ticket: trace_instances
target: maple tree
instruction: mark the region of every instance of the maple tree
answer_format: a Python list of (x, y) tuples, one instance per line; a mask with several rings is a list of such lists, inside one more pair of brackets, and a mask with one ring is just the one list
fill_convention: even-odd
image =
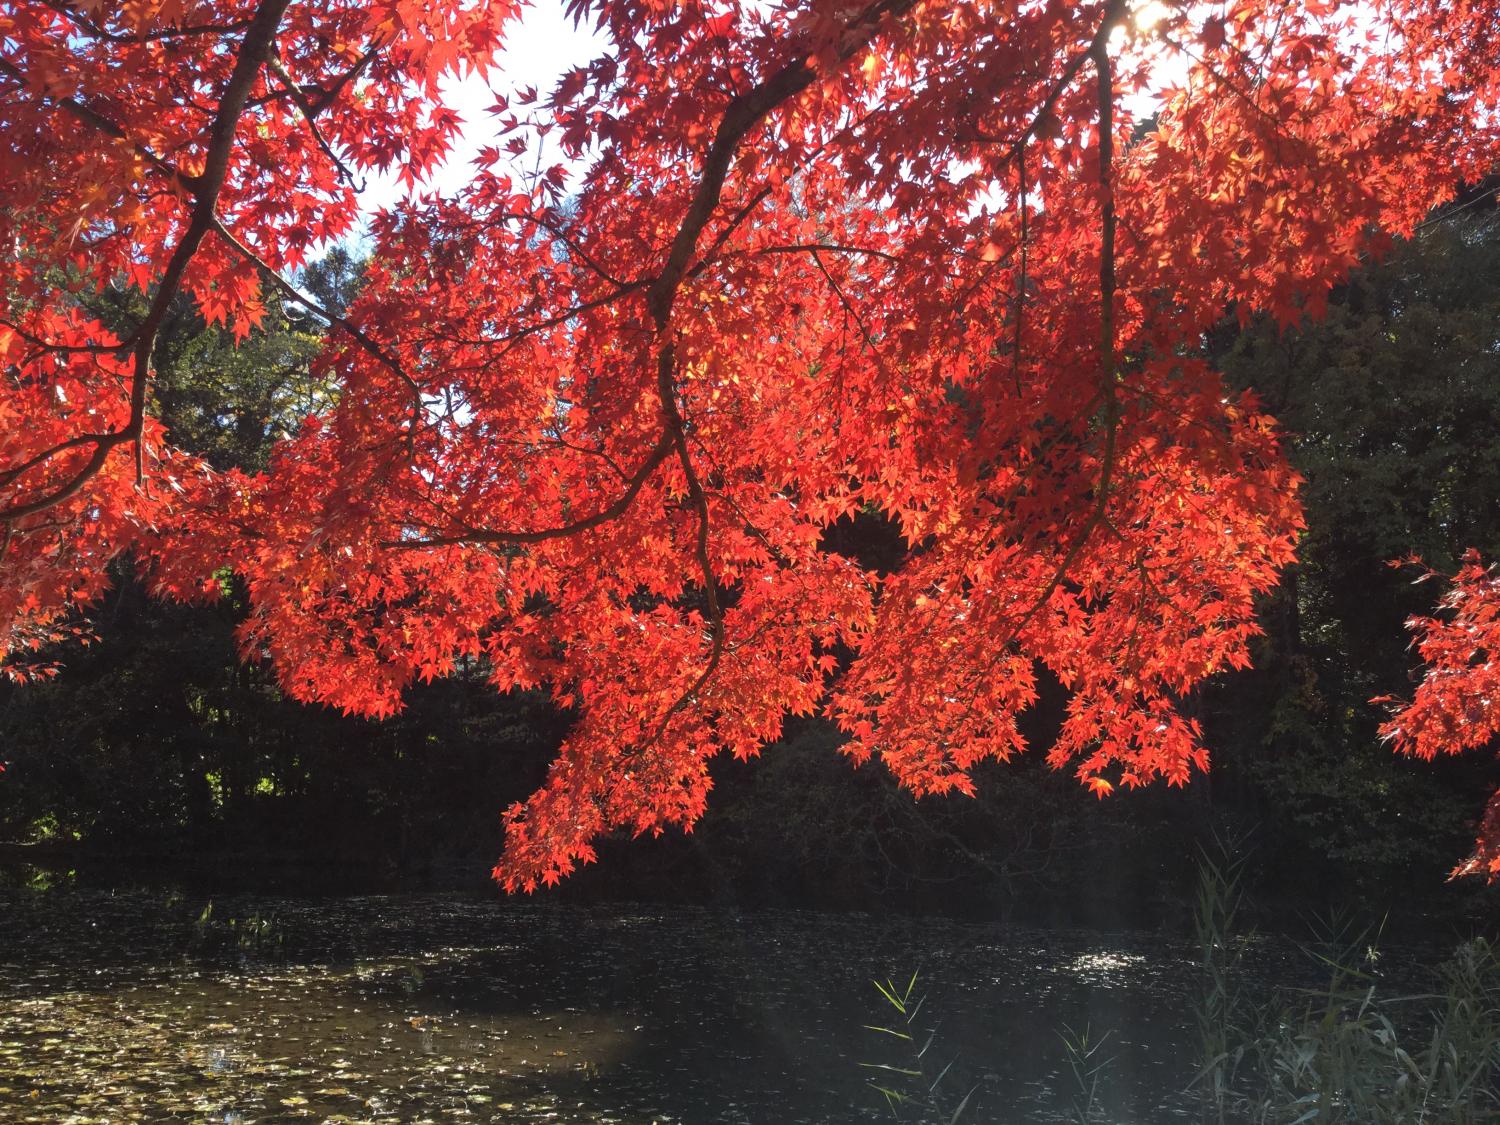
[[(0, 324), (0, 621), (11, 671), (103, 590), (110, 560), (133, 551), (166, 596), (213, 596), (226, 565), (241, 573), (254, 607), (241, 641), (298, 698), (368, 715), (390, 715), (408, 684), (482, 663), (499, 690), (544, 685), (578, 716), (542, 790), (508, 813), (501, 881), (527, 890), (588, 860), (601, 832), (692, 824), (705, 805), (712, 755), (752, 756), (793, 715), (822, 709), (840, 724), (854, 762), (877, 757), (918, 794), (970, 789), (970, 767), (1023, 749), (1017, 719), (1036, 699), (1041, 668), (1072, 691), (1051, 759), (1096, 789), (1187, 779), (1207, 754), (1180, 701), (1209, 675), (1246, 664), (1255, 600), (1291, 558), (1302, 517), (1272, 423), (1251, 396), (1231, 394), (1205, 358), (1204, 333), (1230, 310), (1316, 316), (1332, 283), (1495, 162), (1500, 6), (1486, 0), (1238, 0), (1216, 5), (908, 0), (791, 3), (574, 1), (606, 45), (550, 91), (495, 103), (501, 134), (455, 197), (419, 193), (371, 219), (372, 264), (348, 311), (318, 307), (293, 279), (315, 249), (356, 230), (360, 177), (389, 168), (417, 186), (445, 155), (462, 123), (440, 97), (441, 78), (491, 66), (522, 10), (512, 1), (12, 0), (0, 12), (0, 230), (8, 249)], [(335, 392), (258, 474), (215, 470), (173, 446), (148, 407), (154, 348), (170, 303), (186, 293), (208, 321), (249, 333), (272, 291), (329, 326), (315, 371)], [(827, 530), (861, 511), (894, 521), (909, 547), (898, 569), (877, 575), (829, 547)], [(87, 315), (85, 297), (111, 287), (138, 289), (144, 312), (121, 334)], [(1156, 90), (1167, 55), (1183, 75)]]
[[(1494, 566), (1486, 566), (1476, 551), (1469, 551), (1438, 605), (1442, 616), (1416, 617), (1407, 623), (1415, 635), (1415, 645), (1428, 668), (1412, 699), (1398, 705), (1381, 733), (1400, 752), (1426, 759), (1483, 747), (1500, 734), (1500, 617), (1500, 575)], [(1485, 874), (1491, 881), (1500, 874), (1500, 795), (1498, 791), (1491, 799), (1482, 820), (1475, 851), (1455, 868), (1453, 875)], [(1440, 576), (1424, 569), (1417, 580), (1424, 581)], [(1387, 697), (1379, 702), (1397, 703)]]

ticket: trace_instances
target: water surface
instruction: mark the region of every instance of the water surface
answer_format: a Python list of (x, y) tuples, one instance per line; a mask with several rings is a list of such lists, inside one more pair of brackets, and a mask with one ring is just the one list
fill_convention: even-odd
[(318, 900), (242, 897), (202, 900), (138, 893), (18, 892), (0, 894), (0, 1120), (24, 1122), (255, 1121), (853, 1122), (891, 1118), (868, 1081), (887, 1073), (860, 1064), (907, 1065), (904, 1043), (866, 1028), (896, 1016), (871, 987), (872, 978), (920, 976), (916, 992), (927, 997), (916, 1026), (937, 1032), (922, 1065), (931, 1075), (955, 1062), (938, 1093), (952, 1104), (978, 1082), (970, 1121), (1059, 1120), (1070, 1092), (1063, 1029), (1107, 1035), (1106, 1108), (1111, 1122), (1158, 1122), (1189, 1111), (1182, 1087), (1192, 1074), (1192, 951), (1185, 943), (1149, 934), (1041, 930), (981, 924), (785, 911), (747, 914), (691, 908), (568, 908), (431, 895)]

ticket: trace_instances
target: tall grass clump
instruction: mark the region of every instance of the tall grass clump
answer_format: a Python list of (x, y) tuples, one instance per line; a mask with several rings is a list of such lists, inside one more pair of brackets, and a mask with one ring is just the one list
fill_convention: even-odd
[(1500, 1121), (1500, 959), (1485, 939), (1466, 941), (1437, 971), (1437, 988), (1427, 993), (1388, 996), (1378, 976), (1380, 929), (1358, 928), (1337, 915), (1317, 925), (1313, 941), (1301, 948), (1321, 980), (1316, 986), (1277, 986), (1258, 998), (1247, 994), (1243, 961), (1246, 940), (1237, 933), (1236, 919), (1242, 907), (1242, 861), (1221, 847), (1222, 859), (1205, 853), (1199, 875), (1194, 927), (1201, 973), (1192, 1008), (1198, 1037), (1196, 1086), (1204, 1122), (1268, 1125), (1469, 1125)]
[(1236, 925), (1243, 900), (1242, 881), (1245, 859), (1241, 841), (1216, 837), (1212, 848), (1201, 848), (1194, 907), (1194, 942), (1198, 965), (1198, 983), (1193, 995), (1192, 1014), (1197, 1033), (1196, 1086), (1201, 1095), (1203, 1120), (1220, 1125), (1228, 1121), (1234, 1085), (1246, 1052), (1244, 1031), (1250, 1014), (1241, 986), (1245, 942)]
[(1431, 994), (1385, 997), (1372, 973), (1375, 947), (1346, 941), (1319, 955), (1326, 969), (1326, 982), (1317, 989), (1288, 990), (1273, 1003), (1274, 1018), (1254, 1045), (1258, 1080), (1245, 1099), (1246, 1116), (1257, 1122), (1378, 1125), (1465, 1124), (1500, 1121), (1500, 965), (1489, 942), (1477, 938), (1462, 945), (1439, 969), (1439, 988)]
[(884, 1003), (890, 1010), (887, 1024), (866, 1024), (866, 1029), (885, 1037), (898, 1048), (893, 1061), (861, 1063), (862, 1067), (873, 1073), (868, 1084), (881, 1095), (897, 1120), (944, 1125), (957, 1125), (971, 1107), (977, 1084), (961, 1096), (955, 1096), (948, 1082), (954, 1060), (937, 1067), (932, 1050), (938, 1036), (935, 1026), (927, 1026), (920, 1017), (925, 1005), (925, 996), (916, 995), (918, 975), (915, 971), (904, 987), (891, 980), (873, 982)]
[(1114, 1060), (1102, 1050), (1111, 1033), (1095, 1036), (1087, 1024), (1082, 1031), (1077, 1031), (1065, 1024), (1060, 1032), (1070, 1079), (1068, 1117), (1072, 1125), (1093, 1125), (1100, 1120), (1101, 1109), (1099, 1097), (1101, 1078)]

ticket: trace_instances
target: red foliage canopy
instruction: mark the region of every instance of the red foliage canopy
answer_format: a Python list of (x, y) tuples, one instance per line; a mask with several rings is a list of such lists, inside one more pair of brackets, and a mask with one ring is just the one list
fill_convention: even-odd
[[(243, 574), (253, 601), (244, 651), (271, 659), (292, 695), (369, 715), (390, 714), (407, 684), (482, 660), (500, 690), (543, 683), (579, 717), (542, 791), (509, 813), (503, 882), (530, 889), (589, 859), (601, 831), (691, 824), (703, 809), (712, 754), (753, 755), (790, 714), (824, 709), (848, 732), (851, 759), (879, 758), (918, 793), (968, 789), (972, 765), (1021, 750), (1017, 725), (1044, 665), (1073, 691), (1052, 759), (1097, 788), (1186, 779), (1206, 754), (1177, 701), (1209, 674), (1245, 664), (1254, 597), (1290, 558), (1300, 521), (1295, 482), (1254, 399), (1230, 394), (1204, 359), (1204, 333), (1231, 308), (1301, 317), (1369, 250), (1491, 167), (1497, 150), (1498, 0), (1246, 0), (1161, 7), (1149, 32), (1123, 0), (788, 0), (570, 0), (607, 46), (540, 100), (498, 108), (503, 135), (456, 198), (419, 197), (375, 217), (369, 282), (346, 318), (335, 317), (321, 367), (339, 393), (259, 475), (215, 474), (169, 445), (148, 411), (153, 345), (173, 294), (190, 292), (208, 319), (251, 330), (262, 292), (357, 223), (356, 176), (393, 167), (415, 183), (442, 157), (460, 124), (436, 96), (441, 76), (491, 65), (520, 9), (510, 0), (14, 0), (0, 8), (0, 236), (7, 248), (0, 327), (0, 628), (13, 655), (101, 591), (107, 562), (124, 550), (150, 560), (161, 592), (195, 597), (226, 564)], [(901, 569), (879, 577), (825, 547), (829, 524), (865, 509), (894, 518), (912, 549)], [(149, 312), (123, 340), (80, 312), (79, 294), (122, 283), (140, 288)], [(1129, 112), (1163, 51), (1189, 63), (1148, 121)], [(543, 135), (564, 154), (555, 168), (536, 165)]]

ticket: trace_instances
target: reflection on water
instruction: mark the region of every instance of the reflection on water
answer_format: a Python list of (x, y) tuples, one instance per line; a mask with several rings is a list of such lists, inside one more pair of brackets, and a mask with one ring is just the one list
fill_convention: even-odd
[(1068, 963), (1067, 970), (1078, 979), (1096, 987), (1108, 987), (1112, 985), (1128, 986), (1134, 978), (1133, 971), (1145, 967), (1146, 959), (1143, 954), (1105, 950), (1083, 952)]
[(315, 901), (238, 898), (203, 904), (132, 895), (14, 892), (0, 898), (0, 1121), (363, 1121), (848, 1122), (890, 1117), (865, 1086), (860, 1064), (881, 1050), (863, 1026), (879, 1014), (869, 980), (921, 967), (940, 1050), (981, 1083), (983, 1121), (1052, 1121), (1064, 1062), (1058, 1032), (1063, 1024), (1112, 1030), (1111, 1122), (1157, 1121), (1188, 1110), (1179, 1088), (1191, 1072), (1188, 949), (1157, 937), (1038, 931), (946, 922), (787, 912), (746, 915), (691, 909), (581, 909), (408, 896)]

